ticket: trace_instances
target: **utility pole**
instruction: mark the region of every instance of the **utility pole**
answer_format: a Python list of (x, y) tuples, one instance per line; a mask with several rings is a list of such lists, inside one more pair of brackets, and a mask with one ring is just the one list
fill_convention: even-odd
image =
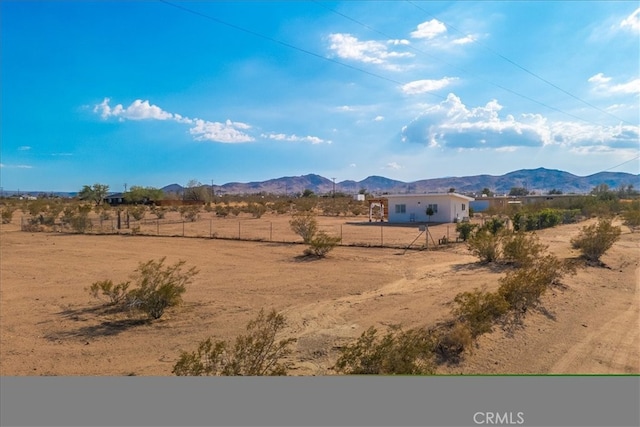
[(127, 183), (124, 183), (124, 193), (128, 192), (127, 191)]
[(333, 180), (333, 193), (332, 197), (335, 198), (335, 182), (336, 178), (334, 177), (330, 178)]

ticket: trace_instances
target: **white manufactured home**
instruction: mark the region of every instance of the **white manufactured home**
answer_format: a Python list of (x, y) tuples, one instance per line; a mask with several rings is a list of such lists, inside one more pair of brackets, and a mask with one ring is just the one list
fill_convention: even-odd
[[(461, 221), (469, 216), (469, 203), (476, 199), (455, 193), (444, 193), (442, 194), (407, 194), (385, 195), (388, 205), (388, 222), (393, 223), (428, 222), (436, 222), (445, 223)], [(427, 214), (429, 207), (433, 213), (430, 218)]]

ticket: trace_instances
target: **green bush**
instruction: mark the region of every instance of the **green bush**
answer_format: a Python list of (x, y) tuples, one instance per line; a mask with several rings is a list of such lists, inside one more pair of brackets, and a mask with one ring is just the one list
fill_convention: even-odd
[(637, 231), (640, 227), (640, 208), (636, 207), (637, 206), (633, 206), (622, 213), (624, 221), (623, 223), (633, 232)]
[(367, 331), (363, 332), (356, 342), (341, 349), (341, 354), (333, 368), (340, 373), (361, 375), (365, 374), (380, 375), (424, 375), (433, 374), (435, 370), (433, 363), (433, 352), (434, 344), (429, 334), (425, 331), (418, 329), (412, 329), (404, 331), (398, 328), (394, 328), (380, 339), (377, 335), (377, 330), (371, 326)]
[(561, 261), (552, 255), (546, 255), (538, 258), (535, 262), (524, 265), (520, 268), (507, 272), (506, 276), (498, 280), (500, 284), (498, 292), (509, 305), (510, 309), (518, 315), (526, 312), (528, 308), (535, 307), (540, 303), (540, 298), (551, 285), (558, 284), (560, 280), (565, 274), (573, 272), (573, 268), (565, 262)]
[(141, 264), (135, 271), (135, 282), (137, 287), (127, 293), (126, 303), (131, 308), (143, 311), (150, 319), (157, 319), (162, 316), (166, 308), (180, 304), (182, 300), (182, 295), (186, 290), (186, 286), (198, 272), (194, 266), (185, 272), (181, 271), (186, 261), (180, 261), (170, 266), (164, 266), (165, 256), (158, 261), (151, 260)]
[(485, 222), (481, 228), (482, 230), (486, 230), (490, 232), (494, 236), (498, 234), (499, 232), (505, 228), (505, 221), (499, 218), (492, 218)]
[(507, 234), (504, 236), (502, 244), (502, 255), (505, 262), (513, 264), (518, 267), (534, 262), (547, 248), (547, 246), (540, 243), (538, 237), (534, 234), (527, 234), (521, 231), (515, 233)]
[(89, 289), (90, 294), (94, 297), (100, 299), (104, 297), (108, 299), (110, 305), (114, 305), (122, 303), (127, 299), (127, 290), (131, 282), (123, 282), (116, 285), (113, 284), (112, 280), (104, 280), (102, 281), (94, 282)]
[(456, 224), (456, 230), (459, 234), (459, 238), (466, 242), (472, 234), (473, 231), (478, 227), (477, 224), (472, 224), (469, 222), (461, 222)]
[(501, 295), (497, 293), (485, 292), (478, 290), (471, 292), (466, 292), (458, 294), (453, 301), (457, 305), (453, 310), (453, 314), (468, 327), (472, 337), (476, 337), (482, 334), (490, 332), (495, 321), (507, 313), (509, 309), (509, 305)]
[(309, 243), (309, 247), (305, 251), (305, 255), (314, 255), (321, 258), (324, 257), (340, 243), (341, 239), (338, 237), (330, 236), (323, 231), (319, 231), (312, 238)]
[(143, 205), (138, 205), (136, 206), (131, 206), (127, 209), (131, 215), (136, 221), (140, 221), (141, 220), (145, 217), (146, 213), (146, 207)]
[(291, 228), (293, 232), (302, 237), (304, 243), (310, 243), (314, 236), (318, 230), (318, 223), (315, 214), (309, 211), (302, 211), (294, 214), (289, 222)]
[(183, 352), (178, 361), (171, 372), (179, 376), (273, 376), (286, 375), (292, 364), (281, 360), (292, 353), (290, 346), (297, 340), (293, 338), (276, 341), (276, 335), (283, 330), (286, 325), (285, 317), (273, 310), (267, 316), (262, 309), (256, 319), (249, 322), (247, 326), (247, 334), (238, 336), (233, 347), (227, 341), (213, 341), (209, 338), (201, 342), (195, 352)]
[(621, 227), (613, 226), (610, 219), (600, 219), (597, 223), (582, 228), (578, 236), (571, 240), (572, 247), (581, 251), (583, 257), (590, 262), (600, 262), (600, 257), (619, 239), (621, 232)]
[(498, 260), (500, 256), (500, 242), (501, 238), (499, 234), (492, 233), (489, 229), (481, 228), (469, 238), (467, 244), (472, 253), (479, 258), (481, 262), (486, 263), (494, 262)]

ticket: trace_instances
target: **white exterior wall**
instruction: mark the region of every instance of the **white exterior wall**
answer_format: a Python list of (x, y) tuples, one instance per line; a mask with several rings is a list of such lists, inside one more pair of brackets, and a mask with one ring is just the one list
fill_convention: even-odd
[[(394, 223), (425, 222), (429, 221), (429, 217), (426, 214), (427, 207), (434, 204), (438, 204), (438, 212), (431, 216), (430, 222), (453, 222), (457, 216), (461, 221), (465, 217), (469, 217), (469, 203), (472, 199), (465, 196), (454, 194), (431, 195), (427, 194), (408, 194), (406, 195), (391, 195), (385, 196), (389, 204), (389, 222)], [(402, 205), (406, 206), (405, 213), (396, 213), (396, 205)]]

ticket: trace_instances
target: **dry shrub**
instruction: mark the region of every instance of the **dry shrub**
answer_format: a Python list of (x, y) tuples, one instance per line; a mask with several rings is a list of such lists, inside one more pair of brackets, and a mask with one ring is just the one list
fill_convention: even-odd
[(100, 299), (106, 297), (110, 305), (114, 305), (122, 303), (127, 299), (127, 290), (131, 282), (122, 282), (116, 285), (114, 285), (112, 280), (104, 280), (102, 281), (94, 282), (89, 289), (89, 293), (94, 297)]
[(294, 214), (289, 222), (292, 231), (301, 237), (304, 243), (310, 243), (313, 238), (316, 234), (318, 230), (318, 225), (316, 217), (314, 213), (310, 211), (302, 211)]
[(143, 311), (152, 319), (157, 319), (162, 316), (166, 308), (178, 305), (182, 302), (182, 295), (186, 290), (186, 286), (198, 272), (195, 267), (183, 272), (181, 268), (185, 265), (185, 261), (180, 261), (170, 266), (164, 267), (165, 256), (158, 261), (151, 260), (140, 264), (136, 272), (136, 283), (137, 287), (129, 292), (126, 299), (129, 307)]
[(435, 341), (435, 353), (441, 360), (446, 362), (457, 363), (461, 360), (462, 356), (465, 351), (471, 351), (473, 340), (472, 333), (469, 326), (461, 322), (455, 322), (432, 331)]
[(430, 335), (425, 330), (415, 329), (403, 331), (399, 328), (394, 328), (380, 339), (377, 335), (377, 329), (371, 327), (363, 333), (356, 342), (341, 349), (341, 354), (334, 367), (337, 372), (360, 375), (364, 374), (383, 375), (429, 375), (435, 372), (433, 361), (433, 352), (434, 344)]
[(621, 228), (612, 225), (611, 219), (600, 219), (597, 223), (582, 228), (578, 236), (571, 240), (572, 247), (581, 251), (583, 257), (588, 261), (596, 263), (600, 263), (600, 257), (619, 239), (621, 232)]
[(3, 207), (1, 215), (2, 220), (2, 224), (7, 224), (11, 223), (13, 216), (13, 215), (16, 210), (17, 209), (13, 206), (7, 205)]
[(537, 306), (540, 302), (541, 297), (549, 287), (559, 283), (560, 279), (566, 274), (574, 272), (573, 268), (570, 264), (561, 261), (552, 255), (546, 255), (539, 258), (534, 262), (512, 271), (508, 272), (505, 277), (499, 279), (500, 285), (498, 292), (504, 299), (508, 303), (510, 308), (517, 317), (526, 312), (528, 308)]
[(305, 250), (305, 255), (314, 255), (318, 257), (323, 258), (340, 243), (341, 239), (338, 237), (330, 236), (323, 231), (319, 231), (309, 242), (310, 247)]
[(487, 228), (481, 228), (468, 240), (468, 246), (472, 253), (479, 258), (481, 262), (486, 263), (497, 261), (500, 256), (500, 246), (501, 234), (495, 234)]
[(182, 296), (186, 291), (186, 285), (190, 283), (198, 271), (193, 267), (186, 271), (181, 271), (186, 261), (181, 261), (169, 266), (164, 266), (165, 256), (158, 261), (152, 260), (140, 264), (133, 274), (133, 280), (136, 286), (133, 290), (128, 289), (131, 282), (122, 282), (115, 286), (111, 280), (104, 280), (93, 283), (89, 289), (89, 293), (96, 298), (107, 297), (109, 305), (118, 305), (123, 309), (138, 310), (143, 312), (151, 319), (157, 319), (162, 316), (166, 308), (178, 305), (182, 302)]
[(504, 261), (518, 267), (532, 263), (548, 248), (548, 246), (541, 244), (538, 237), (534, 234), (528, 234), (522, 231), (517, 233), (506, 234), (503, 239), (502, 248), (502, 254)]
[(297, 340), (293, 338), (276, 341), (276, 335), (287, 325), (284, 316), (273, 310), (266, 316), (262, 309), (256, 318), (247, 324), (247, 334), (238, 336), (233, 347), (227, 341), (212, 341), (211, 337), (200, 343), (197, 350), (193, 352), (183, 352), (171, 372), (180, 376), (275, 376), (286, 375), (292, 364), (281, 360), (292, 353), (290, 346)]
[(493, 323), (506, 314), (509, 309), (509, 305), (501, 295), (497, 293), (485, 292), (478, 290), (471, 292), (466, 292), (458, 294), (453, 301), (457, 305), (453, 310), (453, 314), (463, 323), (468, 327), (472, 337), (476, 337), (485, 333), (491, 332)]

